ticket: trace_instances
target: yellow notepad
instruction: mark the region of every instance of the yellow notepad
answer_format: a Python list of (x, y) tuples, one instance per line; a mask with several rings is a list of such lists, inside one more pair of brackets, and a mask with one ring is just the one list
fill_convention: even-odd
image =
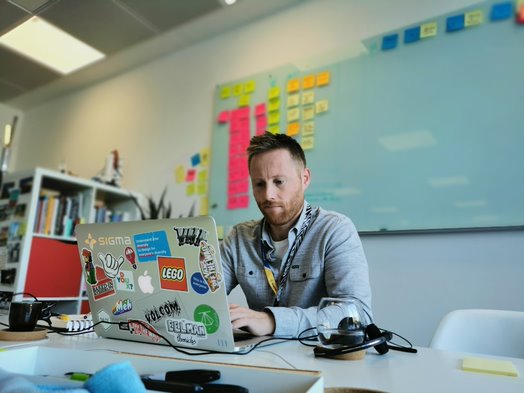
[(469, 357), (463, 359), (462, 364), (462, 370), (468, 371), (484, 373), (518, 377), (518, 372), (514, 365), (511, 361), (502, 360), (485, 358), (477, 358)]

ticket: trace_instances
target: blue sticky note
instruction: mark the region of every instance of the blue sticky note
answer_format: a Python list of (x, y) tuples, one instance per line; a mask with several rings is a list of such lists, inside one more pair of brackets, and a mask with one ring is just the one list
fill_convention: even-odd
[(498, 3), (493, 5), (491, 9), (490, 16), (490, 20), (493, 21), (498, 21), (507, 19), (511, 18), (513, 11), (513, 6), (512, 2), (504, 2), (502, 3)]
[(407, 28), (404, 32), (404, 43), (411, 43), (420, 40), (420, 26), (419, 26), (408, 29)]
[(451, 16), (453, 17), (448, 17), (446, 21), (446, 31), (449, 32), (458, 31), (464, 29), (465, 25), (465, 18), (464, 14), (460, 14), (462, 15)]
[(398, 43), (398, 34), (391, 34), (393, 35), (384, 36), (382, 40), (382, 44), (381, 49), (384, 50), (388, 50), (396, 48)]
[(201, 160), (200, 158), (200, 154), (198, 153), (191, 157), (191, 162), (193, 167), (194, 167), (200, 164)]

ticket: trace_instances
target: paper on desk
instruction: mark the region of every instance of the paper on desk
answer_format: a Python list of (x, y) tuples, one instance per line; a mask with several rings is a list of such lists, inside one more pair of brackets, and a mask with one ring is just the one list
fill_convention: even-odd
[(511, 361), (483, 358), (477, 358), (469, 357), (463, 359), (462, 366), (462, 370), (468, 371), (484, 373), (518, 377), (518, 372), (514, 365)]

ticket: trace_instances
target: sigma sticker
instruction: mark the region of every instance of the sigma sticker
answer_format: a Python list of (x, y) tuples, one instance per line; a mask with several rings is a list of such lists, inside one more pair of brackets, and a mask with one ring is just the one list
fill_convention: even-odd
[(97, 284), (92, 285), (93, 296), (95, 301), (111, 296), (115, 294), (115, 289), (114, 285), (113, 280), (105, 275), (104, 270), (100, 267), (96, 265), (96, 274)]
[(212, 334), (216, 332), (219, 328), (220, 324), (220, 320), (217, 312), (213, 308), (206, 304), (202, 304), (197, 307), (194, 312), (194, 320), (202, 323), (205, 327), (207, 334)]
[(108, 253), (107, 254), (99, 253), (98, 257), (101, 262), (107, 277), (111, 278), (115, 278), (119, 271), (120, 267), (124, 262), (124, 257), (122, 256), (115, 258), (112, 254)]
[(148, 323), (157, 323), (165, 317), (172, 317), (179, 316), (181, 312), (181, 307), (176, 299), (167, 301), (159, 307), (154, 307), (150, 310), (146, 310), (145, 315), (145, 319), (146, 317)]
[(134, 272), (121, 270), (118, 274), (119, 275), (115, 278), (115, 282), (117, 290), (120, 290), (134, 292), (135, 290), (135, 285), (134, 280), (133, 273)]
[(81, 253), (82, 259), (84, 263), (84, 267), (85, 279), (88, 284), (93, 285), (97, 283), (95, 267), (93, 260), (91, 251), (85, 248), (83, 248)]
[(220, 283), (222, 280), (221, 274), (218, 271), (218, 264), (216, 258), (216, 254), (213, 246), (205, 241), (200, 241), (200, 247), (199, 264), (202, 275), (212, 292), (214, 292), (220, 288)]
[(132, 303), (130, 299), (126, 299), (122, 300), (118, 300), (112, 310), (113, 315), (117, 316), (132, 310)]
[(200, 241), (207, 241), (208, 232), (202, 228), (192, 227), (173, 227), (174, 231), (176, 232), (179, 246), (190, 245), (195, 247), (199, 247)]
[(185, 261), (183, 258), (171, 257), (158, 257), (158, 262), (160, 277), (160, 284), (161, 288), (170, 290), (188, 292), (187, 274), (186, 270)]
[(124, 327), (120, 328), (129, 331), (131, 335), (136, 335), (146, 337), (150, 339), (157, 344), (161, 340), (156, 329), (144, 321), (129, 321), (127, 324), (127, 329), (125, 328), (125, 324), (119, 325)]
[(176, 343), (181, 344), (187, 345), (194, 346), (198, 344), (199, 340), (207, 339), (207, 334), (205, 326), (199, 322), (183, 319), (174, 319), (170, 318), (166, 320), (166, 329), (168, 333), (172, 334)]
[(156, 262), (158, 256), (167, 256), (171, 255), (166, 233), (163, 231), (154, 232), (134, 235), (133, 238), (136, 250), (136, 254), (140, 262)]

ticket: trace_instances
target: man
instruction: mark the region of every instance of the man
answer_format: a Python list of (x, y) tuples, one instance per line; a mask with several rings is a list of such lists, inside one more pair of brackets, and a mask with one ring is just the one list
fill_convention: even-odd
[(362, 306), (364, 323), (371, 323), (371, 295), (367, 263), (358, 233), (350, 219), (338, 213), (312, 207), (305, 201), (304, 194), (312, 179), (302, 148), (294, 139), (283, 134), (266, 133), (252, 138), (247, 150), (249, 171), (255, 200), (264, 218), (235, 225), (221, 245), (221, 251), (225, 280), (228, 294), (237, 284), (241, 286), (250, 308), (230, 305), (231, 322), (234, 328), (245, 328), (255, 335), (298, 336), (303, 330), (316, 326), (317, 305), (322, 297), (354, 298)]

